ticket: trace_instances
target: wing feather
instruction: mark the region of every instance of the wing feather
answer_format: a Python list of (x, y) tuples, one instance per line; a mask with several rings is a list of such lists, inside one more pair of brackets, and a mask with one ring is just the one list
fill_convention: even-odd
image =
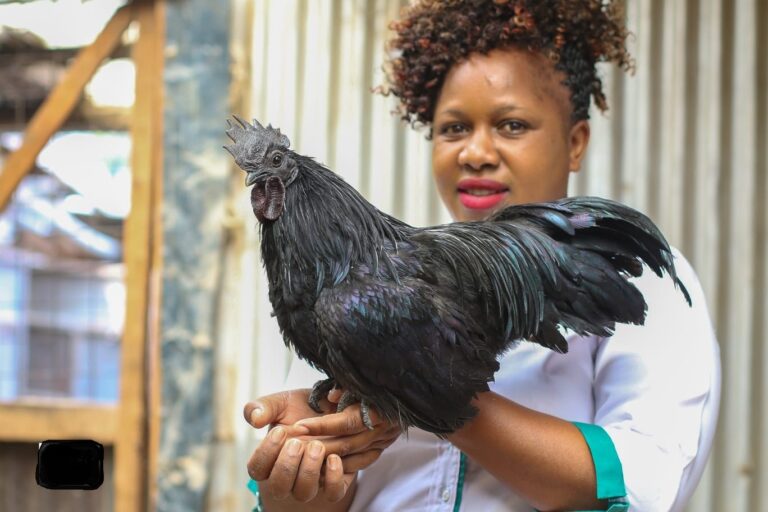
[(413, 425), (438, 434), (445, 434), (454, 430), (476, 413), (470, 401), (476, 393), (488, 389), (488, 382), (498, 368), (495, 354), (484, 348), (483, 333), (473, 325), (473, 320), (466, 317), (439, 297), (430, 293), (424, 282), (412, 278), (404, 279), (400, 283), (377, 281), (364, 276), (352, 277), (337, 287), (323, 289), (314, 307), (321, 344), (325, 345), (329, 370), (339, 384), (358, 393), (375, 406), (384, 417), (405, 427)]

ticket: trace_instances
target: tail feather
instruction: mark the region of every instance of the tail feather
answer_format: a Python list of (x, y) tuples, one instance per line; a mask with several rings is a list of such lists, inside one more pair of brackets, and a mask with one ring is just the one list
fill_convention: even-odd
[(484, 311), (502, 315), (498, 325), (506, 344), (518, 338), (528, 339), (560, 352), (568, 350), (558, 325), (580, 334), (611, 335), (617, 323), (640, 324), (644, 322), (647, 306), (641, 292), (627, 279), (642, 275), (644, 264), (661, 277), (668, 273), (690, 305), (690, 296), (676, 274), (672, 252), (662, 234), (648, 217), (624, 205), (600, 198), (569, 198), (557, 202), (512, 206), (498, 212), (488, 222), (455, 224), (427, 229), (421, 233), (434, 239), (425, 245), (436, 249), (433, 259), (454, 270), (458, 282), (469, 282), (480, 290), (478, 296)]
[[(514, 206), (502, 210), (489, 220), (526, 220), (543, 228), (556, 239), (565, 240), (574, 247), (602, 254), (634, 278), (642, 274), (640, 262), (644, 263), (660, 278), (667, 272), (690, 306), (691, 302), (689, 293), (676, 274), (672, 252), (664, 236), (651, 219), (637, 210), (615, 201), (597, 197), (568, 197), (552, 203), (542, 203)], [(572, 229), (563, 228), (562, 216), (569, 220)], [(555, 216), (559, 217), (557, 221), (551, 221)]]

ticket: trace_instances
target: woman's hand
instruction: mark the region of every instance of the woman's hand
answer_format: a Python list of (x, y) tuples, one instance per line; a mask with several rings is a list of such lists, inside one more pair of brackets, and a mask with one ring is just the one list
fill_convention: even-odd
[[(279, 425), (289, 428), (296, 422), (303, 419), (321, 416), (308, 406), (308, 400), (311, 390), (307, 389), (299, 389), (277, 393), (260, 398), (252, 402), (247, 403), (244, 408), (244, 415), (247, 422), (256, 428), (262, 428), (269, 425), (272, 429)], [(320, 405), (325, 413), (335, 412), (335, 406), (326, 399), (321, 401)], [(294, 434), (295, 428), (289, 433)]]
[(362, 422), (359, 404), (354, 404), (340, 413), (333, 413), (341, 393), (337, 390), (330, 391), (330, 399), (321, 400), (320, 406), (326, 414), (318, 414), (308, 406), (309, 388), (272, 394), (247, 404), (244, 408), (244, 415), (247, 422), (258, 429), (270, 425), (270, 432), (255, 450), (248, 463), (248, 474), (259, 483), (263, 497), (270, 510), (279, 510), (283, 504), (288, 510), (301, 510), (300, 503), (308, 503), (311, 510), (331, 510), (336, 503), (342, 511), (349, 505), (357, 471), (367, 467), (378, 459), (382, 451), (396, 440), (401, 432), (399, 428), (381, 420), (375, 412), (371, 410), (372, 430), (368, 430)]
[[(353, 473), (367, 467), (377, 460), (384, 449), (391, 445), (401, 434), (401, 427), (382, 420), (374, 409), (370, 409), (370, 417), (374, 428), (370, 431), (363, 423), (359, 404), (353, 404), (340, 413), (329, 414), (300, 420), (293, 426), (304, 436), (323, 437), (321, 440), (327, 454), (336, 454), (342, 457), (345, 473)], [(335, 405), (339, 400), (341, 391), (334, 389), (329, 394), (330, 404)]]
[[(325, 447), (320, 441), (297, 437), (304, 431), (292, 426), (297, 421), (319, 415), (308, 406), (309, 388), (272, 394), (247, 404), (244, 409), (244, 415), (247, 422), (258, 429), (270, 425), (271, 431), (254, 451), (247, 465), (249, 475), (259, 483), (265, 501), (279, 500), (307, 502), (316, 498), (328, 503), (336, 503), (344, 498), (354, 478), (354, 473), (345, 474), (341, 458), (337, 455), (327, 455)], [(325, 410), (330, 411), (334, 408), (326, 399), (320, 405)], [(290, 510), (298, 509), (293, 505), (289, 505)]]

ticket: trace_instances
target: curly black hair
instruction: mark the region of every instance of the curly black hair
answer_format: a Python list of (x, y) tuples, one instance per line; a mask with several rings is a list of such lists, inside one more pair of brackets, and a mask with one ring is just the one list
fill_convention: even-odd
[(597, 62), (615, 62), (621, 69), (632, 71), (634, 63), (625, 46), (628, 33), (624, 21), (623, 3), (619, 1), (582, 0), (423, 0), (402, 10), (400, 19), (391, 23), (389, 27), (397, 33), (387, 43), (389, 57), (385, 64), (387, 83), (380, 90), (385, 94), (393, 94), (400, 100), (400, 116), (414, 125), (430, 125), (434, 115), (435, 103), (446, 76), (452, 66), (475, 52), (485, 54), (496, 48), (523, 48), (542, 53), (554, 62), (555, 68), (565, 73), (564, 85), (569, 88), (572, 107), (571, 120), (589, 119), (590, 96), (601, 111), (608, 110), (601, 79), (597, 76), (596, 67)]

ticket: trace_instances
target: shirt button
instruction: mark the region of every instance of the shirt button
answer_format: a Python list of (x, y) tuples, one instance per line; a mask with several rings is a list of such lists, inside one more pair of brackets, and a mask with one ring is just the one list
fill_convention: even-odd
[(449, 490), (450, 489), (444, 488), (441, 496), (443, 502), (447, 502), (450, 500), (451, 494)]

